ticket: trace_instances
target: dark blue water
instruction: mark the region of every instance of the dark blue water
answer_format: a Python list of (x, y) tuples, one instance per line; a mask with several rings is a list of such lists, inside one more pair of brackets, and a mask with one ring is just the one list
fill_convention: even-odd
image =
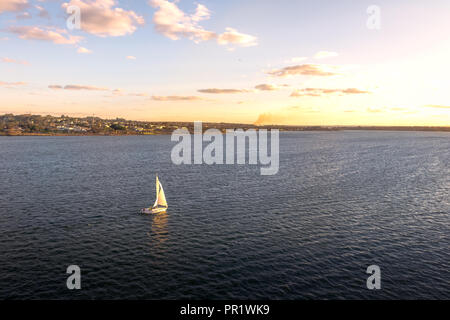
[[(170, 136), (111, 137), (0, 137), (0, 298), (27, 299), (31, 298), (68, 299), (90, 298), (197, 299), (203, 298), (222, 299), (423, 299), (450, 298), (450, 133), (390, 132), (358, 132), (318, 132), (282, 133), (280, 140), (280, 170), (276, 176), (260, 176), (258, 166), (196, 165), (172, 165)], [(139, 215), (137, 210), (154, 202), (154, 174), (159, 173), (170, 205), (166, 215)], [(382, 290), (371, 291), (366, 288), (366, 268), (373, 264), (380, 265)], [(67, 290), (66, 285), (66, 267), (72, 264), (81, 266), (81, 290)]]

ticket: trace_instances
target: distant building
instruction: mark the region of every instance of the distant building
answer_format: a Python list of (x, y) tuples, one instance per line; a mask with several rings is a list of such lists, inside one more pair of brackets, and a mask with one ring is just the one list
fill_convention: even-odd
[(5, 130), (6, 134), (6, 135), (11, 136), (21, 135), (23, 133), (23, 129), (19, 127), (16, 127), (8, 129)]

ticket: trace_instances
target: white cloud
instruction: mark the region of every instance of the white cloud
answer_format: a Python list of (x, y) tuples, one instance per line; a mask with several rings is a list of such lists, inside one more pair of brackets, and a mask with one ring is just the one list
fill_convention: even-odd
[(152, 96), (152, 99), (156, 101), (195, 101), (202, 100), (202, 98), (201, 97), (193, 96)]
[(67, 85), (63, 87), (65, 88), (63, 89), (68, 90), (80, 90), (97, 91), (107, 91), (110, 89), (99, 87), (90, 86), (82, 85)]
[(188, 38), (196, 42), (208, 40), (215, 38), (216, 34), (213, 32), (205, 30), (204, 28), (198, 25), (199, 21), (207, 19), (210, 17), (210, 13), (208, 9), (202, 5), (198, 4), (196, 11), (193, 15), (188, 15), (178, 8), (177, 4), (164, 0), (151, 0), (150, 5), (156, 8), (158, 8), (154, 15), (153, 20), (156, 30), (167, 37), (173, 40), (177, 40), (182, 37)]
[(59, 85), (50, 85), (47, 87), (54, 90), (58, 90), (63, 89), (63, 86)]
[(3, 62), (8, 63), (12, 63), (24, 65), (28, 65), (30, 64), (26, 61), (21, 61), (14, 59), (6, 57), (5, 57), (1, 59)]
[(263, 91), (273, 91), (278, 90), (284, 87), (289, 87), (289, 85), (285, 84), (280, 85), (266, 84), (260, 84), (255, 86), (255, 89)]
[(219, 45), (236, 44), (245, 47), (256, 46), (257, 44), (257, 38), (253, 36), (241, 33), (240, 33), (236, 30), (232, 28), (226, 28), (226, 32), (223, 33), (218, 36), (217, 41)]
[(92, 51), (84, 47), (79, 47), (77, 51), (79, 53), (85, 54), (89, 54), (93, 52)]
[(294, 90), (290, 96), (293, 97), (298, 97), (309, 96), (316, 97), (333, 94), (345, 95), (368, 94), (372, 93), (368, 91), (355, 88), (338, 89), (334, 88), (302, 88), (304, 89), (300, 89)]
[(257, 44), (257, 38), (253, 36), (239, 32), (235, 29), (227, 27), (225, 32), (221, 34), (211, 31), (205, 29), (199, 25), (200, 21), (210, 19), (211, 13), (208, 8), (198, 3), (194, 14), (189, 15), (179, 9), (175, 2), (171, 2), (166, 0), (150, 0), (149, 4), (157, 9), (154, 14), (153, 20), (156, 31), (173, 40), (177, 40), (184, 37), (198, 43), (202, 41), (216, 40), (218, 44), (223, 45), (233, 44), (244, 47), (253, 46)]
[(216, 94), (229, 94), (244, 93), (251, 92), (250, 90), (242, 89), (229, 89), (209, 88), (207, 89), (200, 89), (197, 91), (201, 93)]
[(209, 19), (211, 14), (210, 13), (209, 9), (205, 6), (201, 4), (198, 4), (196, 10), (195, 14), (192, 16), (192, 20), (197, 22), (203, 20)]
[(26, 83), (24, 82), (6, 82), (0, 81), (0, 86), (8, 87), (12, 87), (26, 85)]
[(63, 29), (59, 29), (50, 27), (21, 26), (20, 26), (13, 26), (6, 29), (11, 33), (17, 34), (21, 39), (32, 40), (50, 41), (56, 44), (75, 44), (82, 40), (83, 38), (79, 36), (75, 36), (67, 35), (67, 31)]
[(112, 36), (122, 36), (128, 34), (132, 34), (137, 29), (137, 25), (141, 25), (145, 22), (144, 18), (133, 11), (129, 11), (116, 7), (116, 1), (112, 0), (71, 0), (70, 2), (62, 4), (62, 8), (66, 9), (70, 6), (78, 6), (81, 10), (81, 29), (87, 32), (101, 37)]
[(277, 69), (267, 72), (270, 75), (274, 76), (283, 77), (295, 75), (318, 76), (329, 76), (336, 75), (334, 68), (332, 66), (313, 64), (301, 64), (303, 65), (298, 65), (286, 67), (281, 69)]
[(12, 12), (17, 12), (22, 10), (28, 7), (29, 5), (28, 0), (0, 0), (0, 13), (9, 11)]

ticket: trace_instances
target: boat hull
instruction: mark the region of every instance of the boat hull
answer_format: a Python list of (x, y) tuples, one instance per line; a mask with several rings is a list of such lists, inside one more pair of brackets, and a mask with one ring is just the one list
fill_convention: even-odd
[(141, 210), (141, 213), (148, 214), (155, 214), (162, 213), (166, 212), (167, 208), (146, 208)]

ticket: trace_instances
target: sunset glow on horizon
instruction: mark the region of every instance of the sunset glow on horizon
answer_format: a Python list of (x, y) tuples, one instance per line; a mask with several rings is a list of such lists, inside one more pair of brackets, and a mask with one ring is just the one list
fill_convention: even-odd
[[(450, 92), (448, 88), (450, 69), (450, 2), (441, 0), (425, 4), (421, 1), (300, 1), (285, 0), (276, 1), (153, 0), (147, 1), (83, 0), (48, 1), (42, 0), (0, 0), (0, 113), (87, 116), (153, 121), (192, 121), (295, 125), (378, 125), (401, 126), (450, 126)], [(69, 7), (80, 7), (80, 29), (68, 29)], [(379, 19), (377, 28), (370, 28), (368, 19)], [(379, 12), (368, 10), (374, 3)]]

